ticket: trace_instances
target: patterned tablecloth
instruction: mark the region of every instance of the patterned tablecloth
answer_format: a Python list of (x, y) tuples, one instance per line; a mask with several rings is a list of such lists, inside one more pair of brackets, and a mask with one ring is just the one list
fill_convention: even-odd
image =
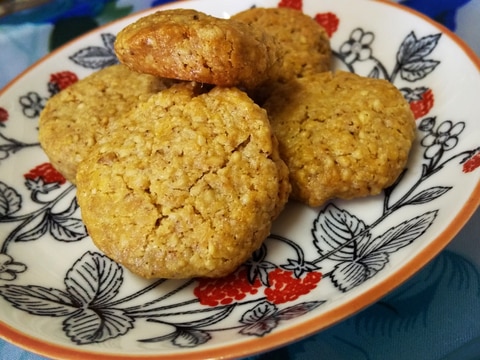
[[(328, 329), (308, 338), (280, 349), (252, 357), (252, 359), (409, 359), (435, 360), (440, 359), (480, 359), (480, 210), (475, 214), (447, 248), (409, 281), (360, 313)], [(93, 28), (129, 14), (167, 1), (135, 0), (55, 0), (33, 10), (20, 12), (12, 16), (0, 17), (0, 88), (4, 87), (7, 83), (33, 63), (60, 45)], [(480, 56), (480, 0), (405, 0), (400, 2), (422, 12), (451, 29), (468, 43), (475, 52)], [(0, 339), (0, 359), (17, 360), (37, 360), (45, 358), (26, 351)]]

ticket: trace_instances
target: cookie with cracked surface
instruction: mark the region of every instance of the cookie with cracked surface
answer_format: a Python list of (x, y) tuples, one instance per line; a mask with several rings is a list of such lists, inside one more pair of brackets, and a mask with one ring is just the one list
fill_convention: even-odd
[(272, 131), (265, 111), (259, 107), (243, 92), (235, 88), (215, 88), (205, 93), (198, 93), (191, 84), (181, 83), (154, 95), (123, 118), (123, 122), (115, 122), (108, 137), (103, 138), (88, 158), (80, 164), (77, 176), (77, 195), (83, 219), (95, 244), (108, 256), (142, 277), (159, 278), (220, 277), (232, 272), (252, 254), (269, 234), (272, 222), (278, 215), (287, 201), (290, 190), (287, 167), (279, 156), (277, 143)]
[(386, 80), (366, 78), (348, 72), (338, 72), (334, 74), (328, 72), (310, 75), (292, 81), (277, 89), (264, 105), (269, 115), (274, 132), (278, 138), (280, 153), (289, 168), (292, 187), (292, 197), (312, 206), (320, 206), (328, 200), (334, 198), (348, 199), (378, 194), (386, 187), (393, 184), (405, 167), (415, 135), (415, 121), (408, 104), (397, 88)]
[(136, 105), (139, 101), (146, 100), (149, 96), (170, 86), (171, 80), (161, 79), (150, 75), (133, 72), (124, 65), (114, 65), (98, 71), (62, 90), (48, 101), (40, 116), (39, 125), (39, 139), (42, 147), (54, 167), (68, 180), (75, 184), (76, 171), (78, 163), (82, 161), (102, 134), (107, 124), (113, 121)]
[(330, 40), (325, 29), (321, 26), (311, 17), (298, 10), (284, 7), (282, 8), (250, 8), (232, 16), (231, 20), (245, 23), (253, 27), (261, 28), (266, 33), (274, 38), (280, 58), (270, 72), (270, 78), (260, 88), (255, 91), (255, 98), (264, 98), (272, 91), (275, 86), (312, 73), (331, 71), (331, 53)]
[(162, 10), (146, 16), (127, 26), (118, 33), (114, 47), (119, 60), (131, 68), (140, 72), (152, 74), (157, 76), (229, 87), (234, 86), (248, 88), (253, 88), (266, 79), (269, 69), (277, 59), (276, 50), (273, 40), (261, 30), (247, 25), (211, 16), (195, 10), (185, 9)]

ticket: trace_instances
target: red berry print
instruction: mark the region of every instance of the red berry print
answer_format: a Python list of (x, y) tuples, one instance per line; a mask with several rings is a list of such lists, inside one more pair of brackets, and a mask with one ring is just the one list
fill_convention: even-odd
[(66, 88), (79, 80), (76, 74), (70, 71), (61, 71), (61, 72), (50, 74), (50, 80), (48, 86), (50, 91), (52, 95)]
[(203, 278), (198, 280), (199, 284), (194, 288), (194, 294), (199, 300), (201, 304), (210, 306), (225, 305), (229, 304), (235, 301), (239, 301), (243, 299), (248, 295), (252, 295), (258, 293), (258, 288), (262, 286), (261, 281), (257, 278), (253, 284), (249, 282), (246, 268), (240, 268), (239, 270), (225, 277), (216, 279), (209, 279)]
[(302, 0), (281, 0), (278, 5), (278, 7), (286, 7), (298, 10), (302, 10), (303, 5)]
[(433, 93), (431, 89), (427, 89), (422, 95), (421, 93), (420, 99), (416, 100), (411, 100), (409, 104), (415, 118), (418, 119), (426, 115), (430, 111), (434, 104), (434, 97)]
[(333, 37), (331, 36), (337, 31), (339, 23), (339, 18), (333, 13), (330, 12), (326, 13), (319, 13), (314, 17), (315, 21), (325, 29), (329, 37)]
[(41, 178), (45, 184), (56, 183), (60, 184), (64, 184), (67, 180), (49, 163), (44, 163), (37, 166), (29, 171), (28, 173), (24, 174), (25, 179), (30, 180), (36, 180), (39, 178)]
[(296, 278), (293, 272), (277, 268), (269, 273), (268, 277), (270, 285), (264, 292), (268, 300), (273, 303), (279, 304), (295, 300), (301, 296), (308, 293), (314, 289), (322, 278), (322, 274), (318, 272), (309, 272), (305, 274), (300, 278)]
[(0, 108), (0, 123), (6, 122), (7, 121), (9, 117), (9, 113), (8, 112), (5, 108), (1, 107)]
[(473, 172), (476, 168), (480, 167), (480, 152), (477, 152), (476, 154), (466, 161), (463, 165), (463, 172), (466, 173)]

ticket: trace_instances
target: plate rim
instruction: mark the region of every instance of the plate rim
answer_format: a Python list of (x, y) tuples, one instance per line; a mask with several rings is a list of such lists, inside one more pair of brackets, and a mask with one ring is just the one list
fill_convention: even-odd
[[(381, 281), (350, 300), (313, 318), (307, 319), (298, 324), (268, 334), (268, 345), (263, 345), (265, 338), (254, 338), (220, 347), (186, 351), (169, 354), (137, 354), (105, 353), (57, 344), (32, 336), (14, 328), (0, 320), (0, 337), (9, 342), (26, 350), (43, 356), (56, 357), (64, 359), (76, 359), (80, 356), (84, 360), (96, 359), (175, 359), (234, 358), (249, 356), (259, 353), (269, 351), (299, 341), (336, 324), (369, 306), (401, 285), (416, 273), (443, 250), (466, 224), (480, 206), (480, 180), (477, 184), (461, 208), (443, 231), (437, 236), (412, 259)], [(0, 90), (0, 97), (19, 81), (45, 62), (67, 48), (89, 36), (106, 28), (113, 26), (117, 23), (177, 4), (202, 2), (202, 0), (173, 0), (159, 5), (132, 13), (126, 16), (107, 23), (89, 31), (57, 48), (32, 64), (15, 77)], [(480, 59), (465, 41), (448, 28), (416, 10), (390, 0), (363, 0), (371, 1), (393, 7), (400, 11), (409, 13), (421, 19), (439, 30), (460, 48), (480, 73)], [(319, 322), (326, 325), (319, 326)], [(299, 327), (303, 330), (298, 332)], [(392, 283), (393, 278), (397, 280)]]

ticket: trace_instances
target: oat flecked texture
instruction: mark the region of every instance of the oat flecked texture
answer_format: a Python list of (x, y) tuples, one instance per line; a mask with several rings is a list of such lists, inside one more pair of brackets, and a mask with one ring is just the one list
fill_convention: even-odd
[(320, 206), (330, 199), (337, 198), (349, 199), (377, 194), (394, 182), (405, 167), (415, 134), (416, 125), (408, 104), (400, 92), (392, 84), (385, 80), (366, 78), (346, 72), (338, 72), (334, 74), (327, 72), (307, 76), (292, 81), (277, 89), (264, 105), (270, 117), (271, 123), (279, 142), (280, 153), (289, 168), (292, 187), (292, 197), (312, 206)]
[(277, 46), (281, 47), (281, 59), (276, 63), (275, 74), (271, 76), (283, 83), (296, 77), (302, 77), (308, 74), (327, 71), (331, 70), (331, 54), (330, 41), (325, 29), (318, 24), (313, 18), (300, 11), (290, 8), (285, 7), (281, 8), (251, 8), (231, 16), (231, 20), (248, 24), (262, 29), (268, 34), (275, 38)]
[(39, 139), (42, 147), (54, 167), (68, 180), (74, 183), (78, 164), (84, 159), (89, 152), (91, 147), (98, 141), (107, 125), (128, 111), (140, 101), (145, 100), (151, 95), (170, 86), (171, 80), (161, 79), (150, 75), (133, 72), (124, 65), (114, 65), (98, 71), (62, 90), (48, 101), (40, 116), (39, 125)]
[(144, 17), (127, 26), (118, 33), (115, 43), (115, 51), (120, 61), (133, 69), (158, 76), (217, 85), (253, 88), (268, 77), (270, 67), (276, 60), (276, 51), (273, 40), (260, 29), (253, 28), (245, 24), (214, 17), (195, 10), (182, 9), (160, 11)]
[(268, 79), (250, 93), (260, 103), (278, 86), (295, 78), (299, 78), (314, 73), (331, 71), (331, 53), (330, 40), (325, 29), (321, 26), (311, 17), (298, 10), (286, 7), (280, 8), (262, 8), (258, 7), (245, 10), (232, 16), (230, 20), (241, 22), (263, 30), (274, 39), (279, 59), (270, 70)]
[(230, 273), (250, 257), (268, 235), (272, 223), (287, 202), (290, 190), (287, 167), (279, 157), (276, 139), (273, 135), (266, 113), (243, 92), (235, 88), (215, 88), (209, 91), (199, 89), (198, 84), (181, 83), (152, 96), (108, 129), (109, 135), (96, 145), (90, 156), (80, 164), (77, 176), (77, 194), (84, 221), (93, 240), (100, 250), (138, 275), (148, 278), (186, 278), (199, 276), (218, 277)]

